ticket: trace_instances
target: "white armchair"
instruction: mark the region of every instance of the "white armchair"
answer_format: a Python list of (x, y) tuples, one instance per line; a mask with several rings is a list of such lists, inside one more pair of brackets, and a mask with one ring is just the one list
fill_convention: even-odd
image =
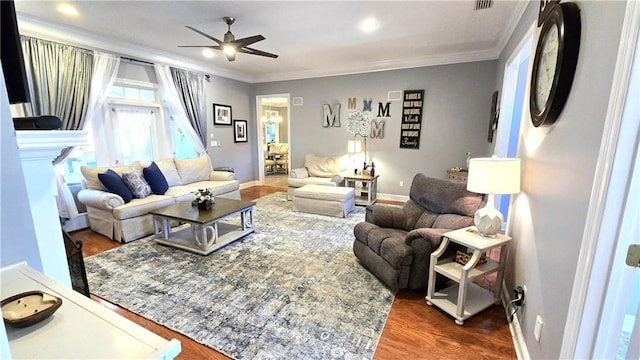
[(348, 155), (337, 156), (335, 157), (320, 156), (308, 153), (305, 157), (304, 167), (297, 168), (289, 170), (288, 187), (288, 194), (287, 199), (292, 201), (294, 189), (310, 184), (332, 186), (342, 186), (344, 183), (344, 176), (348, 170)]

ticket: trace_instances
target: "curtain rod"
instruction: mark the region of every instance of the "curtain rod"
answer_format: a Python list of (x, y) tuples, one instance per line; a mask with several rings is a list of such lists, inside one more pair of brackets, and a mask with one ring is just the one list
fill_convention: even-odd
[[(121, 59), (130, 61), (131, 62), (136, 62), (141, 63), (147, 65), (156, 65), (152, 62), (133, 58), (130, 57), (120, 56)], [(208, 74), (203, 74), (205, 77), (206, 81), (209, 81), (210, 79), (210, 75)], [(190, 70), (186, 70), (192, 72), (194, 72)]]
[(148, 65), (156, 65), (152, 62), (151, 62), (143, 60), (133, 58), (122, 56), (120, 56), (121, 59), (130, 61), (131, 62), (136, 62)]
[[(20, 37), (30, 38), (42, 41), (46, 41), (52, 43), (68, 46), (74, 47), (85, 51), (92, 52), (105, 52), (120, 57), (120, 59), (127, 60), (131, 62), (137, 62), (143, 64), (152, 66), (156, 64), (149, 61), (137, 59), (131, 57), (123, 56), (119, 53), (106, 50), (102, 50), (87, 48), (81, 46), (68, 44), (32, 36), (24, 35), (20, 35)], [(187, 71), (198, 73), (204, 75), (206, 80), (210, 81), (211, 76), (208, 74), (203, 74), (199, 72), (185, 69)]]

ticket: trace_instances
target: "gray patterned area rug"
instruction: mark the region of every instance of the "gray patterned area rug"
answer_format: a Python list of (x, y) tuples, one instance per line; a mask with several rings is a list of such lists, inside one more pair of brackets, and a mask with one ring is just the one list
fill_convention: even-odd
[(148, 237), (90, 257), (85, 260), (91, 292), (98, 296), (180, 333), (236, 359), (371, 359), (386, 321), (394, 295), (358, 263), (352, 251), (353, 226), (364, 219), (364, 208), (358, 207), (345, 219), (295, 212), (283, 192), (257, 199), (254, 212), (256, 232), (207, 256), (202, 256), (157, 244)]

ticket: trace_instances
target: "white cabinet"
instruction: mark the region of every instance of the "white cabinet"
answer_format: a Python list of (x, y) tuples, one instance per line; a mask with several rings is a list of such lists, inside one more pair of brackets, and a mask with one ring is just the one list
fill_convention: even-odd
[(166, 340), (82, 295), (54, 281), (24, 264), (19, 264), (4, 268), (0, 273), (2, 299), (27, 291), (38, 290), (62, 298), (62, 306), (50, 317), (40, 322), (25, 328), (5, 327), (12, 357), (16, 359), (137, 359), (172, 359), (181, 352), (181, 344), (177, 339)]
[[(426, 300), (428, 305), (435, 305), (455, 318), (456, 324), (462, 325), (465, 320), (499, 301), (505, 260), (507, 255), (506, 245), (512, 238), (499, 234), (494, 238), (484, 237), (477, 233), (474, 226), (444, 233), (440, 247), (431, 254), (428, 285)], [(441, 258), (451, 241), (473, 250), (473, 255), (465, 265), (456, 262), (454, 258)], [(487, 290), (473, 283), (474, 279), (491, 274), (497, 271), (496, 282), (494, 291)], [(436, 293), (435, 289), (435, 282), (436, 274), (441, 274), (457, 283)], [(497, 262), (488, 258), (486, 263), (478, 265), (479, 260), (485, 252), (496, 247), (501, 247), (500, 260)]]

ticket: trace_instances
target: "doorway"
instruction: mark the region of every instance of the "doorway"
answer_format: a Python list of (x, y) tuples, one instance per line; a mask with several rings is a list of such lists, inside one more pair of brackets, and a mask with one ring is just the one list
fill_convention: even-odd
[(288, 175), (290, 167), (290, 111), (289, 106), (290, 98), (290, 94), (273, 94), (271, 95), (262, 95), (256, 96), (256, 103), (257, 125), (256, 132), (258, 136), (259, 179), (260, 185), (266, 185), (286, 188)]
[[(528, 91), (531, 57), (533, 50), (533, 27), (532, 27), (509, 59), (505, 67), (505, 74), (502, 88), (500, 118), (497, 129), (494, 154), (501, 158), (510, 157), (517, 157), (520, 134), (520, 128), (526, 114), (528, 114), (525, 101), (528, 97)], [(507, 222), (509, 213), (510, 201), (510, 195), (495, 195), (496, 206), (500, 212), (506, 216)]]

